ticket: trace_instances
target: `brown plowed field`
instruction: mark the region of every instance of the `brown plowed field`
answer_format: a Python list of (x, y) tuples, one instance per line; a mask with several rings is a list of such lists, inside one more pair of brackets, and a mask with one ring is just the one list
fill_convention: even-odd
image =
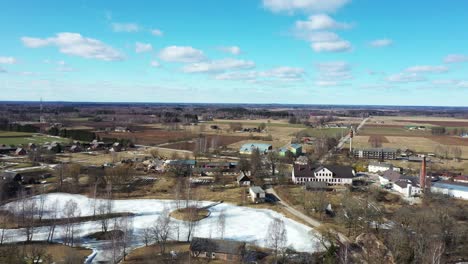
[(388, 139), (384, 136), (380, 135), (370, 135), (368, 141), (369, 143), (374, 142), (377, 140), (378, 141), (381, 143), (390, 143)]
[(430, 139), (438, 143), (446, 145), (453, 145), (464, 146), (468, 146), (468, 138), (464, 138), (451, 136), (426, 136), (426, 138)]

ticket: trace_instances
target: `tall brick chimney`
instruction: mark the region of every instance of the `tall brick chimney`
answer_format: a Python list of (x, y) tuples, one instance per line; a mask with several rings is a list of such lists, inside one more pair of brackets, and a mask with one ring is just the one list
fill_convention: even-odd
[(422, 192), (426, 192), (426, 174), (427, 176), (426, 169), (426, 158), (424, 155), (422, 158), (420, 174), (420, 184), (421, 190)]

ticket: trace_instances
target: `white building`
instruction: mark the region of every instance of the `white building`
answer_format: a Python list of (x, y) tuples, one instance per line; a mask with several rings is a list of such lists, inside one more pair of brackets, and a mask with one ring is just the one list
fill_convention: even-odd
[(401, 168), (397, 167), (394, 167), (393, 164), (380, 162), (370, 162), (368, 166), (368, 172), (373, 173), (380, 173), (384, 172), (388, 170), (391, 170), (399, 172), (401, 171)]
[(463, 183), (441, 181), (440, 182), (436, 182), (432, 183), (431, 188), (431, 192), (437, 193), (441, 193), (451, 197), (456, 198), (467, 200), (468, 200), (468, 184), (464, 183)]
[(409, 197), (416, 196), (421, 194), (421, 189), (419, 185), (416, 181), (414, 181), (407, 179), (401, 179), (395, 182), (394, 181), (392, 188), (407, 197)]
[(249, 193), (252, 200), (255, 203), (263, 202), (265, 200), (266, 194), (264, 190), (261, 187), (257, 186), (253, 186), (249, 188)]
[(353, 180), (355, 176), (355, 171), (351, 167), (341, 166), (317, 166), (303, 165), (295, 164), (292, 174), (292, 181), (296, 184), (305, 184), (308, 182), (325, 182), (331, 185), (352, 185)]

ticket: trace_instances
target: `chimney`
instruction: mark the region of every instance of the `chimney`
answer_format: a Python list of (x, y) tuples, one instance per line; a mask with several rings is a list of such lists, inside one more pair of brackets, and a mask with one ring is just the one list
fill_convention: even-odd
[(424, 156), (423, 155), (421, 164), (420, 179), (420, 184), (421, 190), (424, 194), (426, 190), (426, 157)]

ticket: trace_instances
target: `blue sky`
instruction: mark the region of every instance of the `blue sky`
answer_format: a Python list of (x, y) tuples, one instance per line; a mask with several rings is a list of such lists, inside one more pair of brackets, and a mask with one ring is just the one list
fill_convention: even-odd
[(48, 101), (149, 102), (272, 103), (398, 105), (431, 105), (468, 106), (468, 35), (466, 31), (468, 2), (456, 0), (403, 1), (339, 0), (214, 0), (129, 1), (103, 0), (97, 1), (21, 0), (9, 1), (1, 0), (0, 33), (0, 100), (37, 100), (41, 97)]

